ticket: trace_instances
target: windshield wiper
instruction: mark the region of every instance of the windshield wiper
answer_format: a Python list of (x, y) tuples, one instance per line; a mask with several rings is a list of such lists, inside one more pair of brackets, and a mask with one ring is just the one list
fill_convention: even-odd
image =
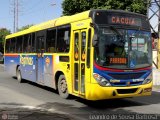
[(111, 29), (115, 32), (116, 32), (117, 35), (123, 35), (121, 34), (120, 33), (114, 26), (110, 26)]

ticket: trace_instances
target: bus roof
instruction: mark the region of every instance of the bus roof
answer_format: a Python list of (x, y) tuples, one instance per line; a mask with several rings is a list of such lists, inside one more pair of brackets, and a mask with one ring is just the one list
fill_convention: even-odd
[(144, 15), (139, 14), (131, 12), (127, 12), (122, 10), (96, 10), (92, 9), (94, 10), (89, 10), (84, 12), (69, 16), (64, 16), (51, 20), (50, 20), (46, 22), (44, 22), (40, 24), (32, 26), (29, 28), (25, 30), (15, 33), (11, 34), (7, 36), (6, 35), (6, 39), (8, 39), (22, 35), (23, 35), (34, 32), (42, 30), (49, 28), (55, 27), (58, 26), (63, 25), (74, 22), (81, 20), (83, 20), (89, 18), (89, 17), (94, 18), (94, 13), (99, 12), (104, 12), (102, 11), (110, 12), (125, 13), (129, 13), (131, 14), (140, 16), (145, 17)]
[(22, 35), (23, 35), (34, 32), (49, 28), (50, 28), (62, 25), (74, 22), (85, 19), (89, 18), (89, 15), (90, 11), (91, 10), (80, 13), (70, 16), (65, 16), (57, 18), (56, 19), (47, 21), (40, 24), (39, 24), (32, 26), (29, 28), (25, 30), (11, 34), (7, 36), (6, 35), (6, 39), (11, 39), (9, 38), (16, 37)]

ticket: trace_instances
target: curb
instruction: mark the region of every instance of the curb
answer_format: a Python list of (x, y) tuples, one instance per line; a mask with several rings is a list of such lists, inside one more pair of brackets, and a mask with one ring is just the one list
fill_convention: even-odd
[(0, 64), (0, 66), (4, 67), (4, 64)]

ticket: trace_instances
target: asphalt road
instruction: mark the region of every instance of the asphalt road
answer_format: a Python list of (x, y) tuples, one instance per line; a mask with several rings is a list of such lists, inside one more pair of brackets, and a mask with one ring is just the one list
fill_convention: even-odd
[[(144, 97), (130, 98), (125, 99), (107, 100), (92, 102), (81, 99), (76, 97), (72, 97), (69, 99), (63, 99), (59, 96), (55, 90), (32, 83), (31, 82), (19, 83), (16, 79), (4, 72), (2, 65), (0, 65), (0, 119), (4, 119), (7, 117), (11, 119), (34, 120), (39, 120), (43, 119), (52, 120), (68, 120), (77, 119), (81, 120), (86, 119), (97, 119), (97, 117), (104, 119), (117, 119), (126, 119), (130, 118), (130, 119), (134, 118), (139, 119), (143, 118), (150, 119), (159, 119), (160, 111), (160, 92), (154, 90), (151, 96)], [(142, 115), (144, 114), (153, 114), (148, 116)], [(141, 114), (141, 116), (137, 114)]]

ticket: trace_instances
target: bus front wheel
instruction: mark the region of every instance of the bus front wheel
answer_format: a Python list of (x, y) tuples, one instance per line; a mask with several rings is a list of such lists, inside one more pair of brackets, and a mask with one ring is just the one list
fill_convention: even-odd
[(17, 80), (21, 83), (22, 83), (22, 79), (21, 72), (18, 68), (17, 70), (17, 74), (16, 72)]
[(59, 95), (63, 98), (67, 99), (69, 96), (67, 85), (66, 79), (64, 75), (60, 75), (58, 81), (58, 89)]

